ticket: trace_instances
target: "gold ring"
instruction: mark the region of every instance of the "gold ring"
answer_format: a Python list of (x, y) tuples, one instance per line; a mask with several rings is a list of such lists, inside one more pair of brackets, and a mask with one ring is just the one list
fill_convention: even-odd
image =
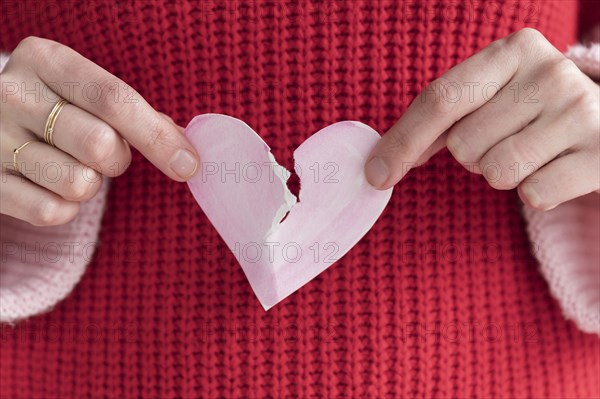
[(55, 104), (48, 117), (46, 122), (44, 134), (44, 141), (50, 145), (55, 146), (53, 139), (54, 127), (57, 118), (64, 105), (69, 103), (66, 99), (61, 99)]
[(20, 173), (20, 171), (17, 165), (17, 156), (21, 150), (31, 143), (40, 141), (35, 139), (34, 140), (30, 140), (26, 142), (19, 147), (13, 150), (13, 166), (15, 170), (16, 171)]

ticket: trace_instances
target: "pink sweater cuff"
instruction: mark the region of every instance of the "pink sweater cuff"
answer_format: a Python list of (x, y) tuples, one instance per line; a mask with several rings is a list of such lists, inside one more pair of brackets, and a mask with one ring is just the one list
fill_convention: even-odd
[[(534, 253), (540, 264), (540, 271), (548, 282), (551, 293), (558, 300), (566, 318), (572, 320), (583, 331), (600, 335), (600, 194), (592, 193), (563, 204), (550, 211), (543, 212), (524, 207), (524, 214)], [(585, 73), (596, 81), (600, 79), (600, 43), (594, 43), (588, 46), (578, 44), (569, 48), (565, 54)]]
[(540, 271), (547, 281), (552, 294), (559, 302), (566, 318), (574, 321), (581, 330), (590, 333), (600, 334), (600, 194), (591, 193), (585, 196), (564, 203), (549, 211), (543, 212), (524, 207), (524, 216), (528, 224), (527, 228), (533, 251), (540, 264)]
[(79, 215), (67, 225), (49, 227), (37, 227), (6, 215), (0, 215), (0, 242), (1, 246), (0, 279), (0, 322), (12, 322), (47, 311), (69, 294), (80, 279), (92, 257), (98, 244), (98, 234), (109, 184), (109, 179), (105, 178), (101, 188), (94, 198), (81, 204)]
[(575, 62), (579, 69), (591, 78), (596, 81), (600, 79), (600, 43), (593, 43), (588, 46), (577, 44), (568, 48), (565, 54), (566, 56)]

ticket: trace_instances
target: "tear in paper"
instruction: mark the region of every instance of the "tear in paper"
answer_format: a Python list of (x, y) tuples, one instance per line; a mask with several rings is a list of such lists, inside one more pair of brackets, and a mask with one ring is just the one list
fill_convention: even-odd
[(198, 203), (240, 263), (255, 293), (264, 308), (269, 309), (311, 280), (346, 254), (371, 228), (389, 201), (393, 189), (378, 191), (370, 186), (364, 176), (363, 169), (367, 156), (380, 137), (376, 131), (362, 123), (346, 121), (333, 124), (312, 135), (294, 152), (295, 170), (300, 179), (299, 200), (290, 192), (286, 184), (290, 173), (276, 162), (267, 144), (244, 122), (226, 115), (206, 114), (195, 117), (187, 127), (185, 133), (197, 150), (201, 159), (200, 171), (187, 183)]

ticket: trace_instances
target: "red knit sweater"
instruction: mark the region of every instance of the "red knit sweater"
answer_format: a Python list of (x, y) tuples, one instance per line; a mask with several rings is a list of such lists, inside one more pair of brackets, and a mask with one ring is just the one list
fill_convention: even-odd
[[(425, 166), (411, 171), (395, 190), (392, 200), (372, 230), (339, 262), (267, 313), (256, 299), (242, 271), (184, 185), (169, 180), (136, 152), (131, 168), (111, 185), (96, 256), (74, 293), (51, 312), (0, 330), (0, 398), (55, 398), (330, 397), (334, 398), (479, 397), (600, 397), (600, 341), (565, 321), (540, 274), (525, 232), (516, 192), (492, 190), (480, 176), (469, 173), (443, 152)], [(195, 114), (212, 112), (228, 114), (244, 120), (269, 142), (275, 156), (291, 170), (293, 150), (309, 135), (338, 120), (360, 120), (383, 132), (401, 116), (413, 97), (430, 81), (491, 42), (527, 25), (541, 30), (561, 51), (576, 40), (577, 3), (569, 1), (484, 2), (384, 1), (289, 4), (206, 1), (170, 4), (148, 0), (133, 3), (2, 1), (0, 49), (12, 50), (22, 38), (34, 34), (67, 44), (132, 85), (153, 105), (185, 126)]]

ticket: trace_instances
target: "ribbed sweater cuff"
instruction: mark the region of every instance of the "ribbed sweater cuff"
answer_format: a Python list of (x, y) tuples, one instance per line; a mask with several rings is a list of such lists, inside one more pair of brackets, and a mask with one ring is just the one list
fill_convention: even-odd
[[(541, 273), (547, 281), (552, 295), (558, 300), (566, 318), (573, 320), (581, 330), (590, 333), (600, 334), (600, 194), (592, 193), (563, 204), (550, 211), (541, 212), (525, 207), (524, 214), (530, 239), (534, 253), (540, 264)], [(595, 43), (588, 46), (578, 44), (569, 48), (565, 54), (585, 73), (596, 81), (600, 80), (600, 43)]]
[(0, 281), (0, 321), (11, 323), (49, 310), (71, 292), (80, 279), (93, 256), (98, 245), (98, 236), (110, 179), (105, 178), (101, 188), (94, 198), (81, 204), (79, 215), (72, 221), (64, 225), (49, 227), (37, 227), (6, 215), (0, 215), (0, 242), (1, 246)]
[(600, 43), (593, 43), (588, 46), (581, 44), (577, 44), (568, 48), (565, 54), (566, 56), (575, 62), (579, 69), (591, 78), (596, 81), (600, 80)]

